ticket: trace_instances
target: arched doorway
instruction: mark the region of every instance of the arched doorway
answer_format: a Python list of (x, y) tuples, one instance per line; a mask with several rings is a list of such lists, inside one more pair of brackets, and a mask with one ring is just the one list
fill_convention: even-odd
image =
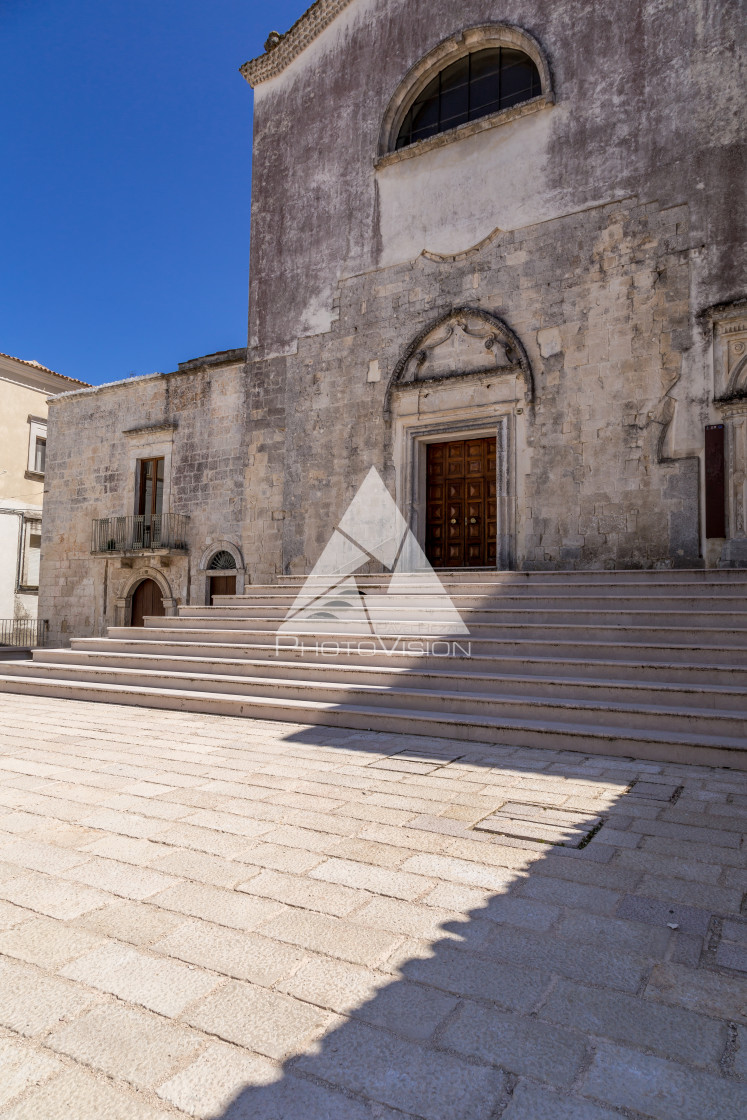
[(209, 580), (209, 604), (213, 605), (215, 595), (236, 595), (236, 561), (232, 554), (226, 550), (219, 550), (212, 558), (208, 566)]
[(519, 519), (518, 467), (526, 445), (526, 419), (533, 409), (534, 383), (531, 367), (520, 340), (502, 319), (483, 309), (464, 307), (454, 309), (428, 325), (408, 347), (393, 372), (386, 393), (385, 416), (392, 424), (397, 500), (429, 561), (437, 568), (510, 568), (515, 564), (516, 536), (522, 531)]
[(162, 590), (153, 579), (147, 578), (138, 584), (132, 595), (131, 620), (131, 626), (144, 626), (144, 618), (148, 616), (164, 617), (165, 613)]

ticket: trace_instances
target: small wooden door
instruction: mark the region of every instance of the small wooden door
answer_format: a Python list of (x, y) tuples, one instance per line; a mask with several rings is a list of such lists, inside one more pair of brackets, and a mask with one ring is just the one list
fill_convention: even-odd
[(433, 444), (427, 446), (426, 554), (433, 567), (463, 567), (496, 566), (497, 513), (496, 490), (496, 437), (484, 437), (475, 439)]
[(236, 592), (236, 578), (235, 574), (229, 575), (223, 575), (218, 574), (210, 576), (210, 605), (213, 605), (215, 595), (234, 595)]
[(144, 626), (144, 619), (148, 616), (154, 616), (161, 617), (165, 615), (162, 593), (155, 581), (151, 579), (144, 579), (135, 589), (132, 598), (131, 626)]

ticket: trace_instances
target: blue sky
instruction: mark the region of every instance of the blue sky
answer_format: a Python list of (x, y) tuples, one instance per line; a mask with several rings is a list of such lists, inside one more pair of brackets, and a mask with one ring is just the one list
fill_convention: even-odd
[(0, 0), (0, 71), (2, 75), (0, 210), (0, 351), (38, 361), (62, 373), (95, 383), (176, 367), (179, 362), (208, 352), (246, 345), (251, 165), (252, 92), (237, 70), (244, 61), (260, 53), (269, 30), (285, 31), (308, 5), (302, 0), (277, 0), (270, 6), (254, 0)]

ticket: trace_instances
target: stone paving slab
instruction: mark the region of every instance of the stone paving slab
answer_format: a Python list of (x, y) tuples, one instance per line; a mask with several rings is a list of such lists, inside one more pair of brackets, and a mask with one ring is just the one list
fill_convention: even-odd
[[(369, 732), (3, 695), (0, 710), (0, 1118), (20, 1120), (166, 1120), (578, 1120), (735, 1120), (747, 1115), (747, 774), (724, 770)], [(475, 822), (498, 816), (598, 831), (579, 850), (541, 842), (536, 830), (510, 837), (475, 831)]]

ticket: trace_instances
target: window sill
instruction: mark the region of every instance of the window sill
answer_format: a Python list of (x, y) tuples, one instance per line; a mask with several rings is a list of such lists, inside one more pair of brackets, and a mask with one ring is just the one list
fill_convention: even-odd
[(498, 126), (507, 124), (545, 108), (553, 104), (553, 97), (543, 94), (517, 105), (497, 112), (474, 121), (467, 122), (454, 128), (419, 141), (397, 150), (385, 153), (376, 159), (374, 164), (376, 171), (405, 160), (445, 146), (453, 142), (473, 136)]
[(38, 481), (44, 481), (45, 477), (44, 473), (37, 472), (29, 470), (24, 471), (24, 478), (29, 480)]

